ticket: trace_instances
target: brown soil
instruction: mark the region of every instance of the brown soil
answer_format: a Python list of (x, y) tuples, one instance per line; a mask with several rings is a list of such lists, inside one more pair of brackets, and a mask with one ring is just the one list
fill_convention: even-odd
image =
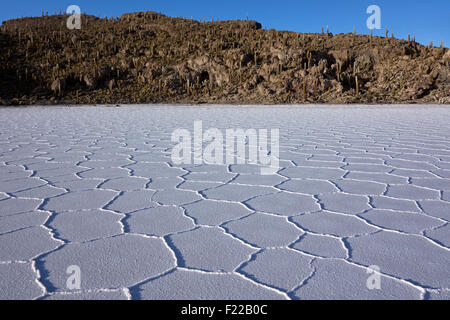
[(82, 15), (82, 30), (70, 30), (66, 28), (67, 15), (59, 15), (17, 19), (4, 22), (0, 29), (0, 105), (65, 103), (69, 104), (168, 103), (248, 103), (252, 104), (299, 103), (450, 103), (450, 49), (443, 47), (426, 47), (413, 41), (353, 34), (311, 34), (261, 29), (261, 25), (253, 21), (214, 21), (202, 23), (194, 20), (167, 17), (153, 12), (124, 14), (118, 19), (102, 19), (87, 15)]

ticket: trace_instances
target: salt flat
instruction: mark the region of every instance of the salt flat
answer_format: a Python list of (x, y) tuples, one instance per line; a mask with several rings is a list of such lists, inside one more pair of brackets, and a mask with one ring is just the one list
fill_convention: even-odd
[[(123, 106), (0, 108), (0, 299), (450, 299), (450, 108), (444, 106)], [(177, 128), (192, 130), (194, 121), (202, 120), (204, 128), (279, 128), (280, 169), (276, 175), (260, 175), (253, 165), (173, 165), (171, 134)], [(80, 289), (68, 287), (69, 266), (79, 266)], [(378, 275), (380, 289), (366, 285), (372, 275)], [(370, 273), (374, 266), (379, 267), (379, 273)]]

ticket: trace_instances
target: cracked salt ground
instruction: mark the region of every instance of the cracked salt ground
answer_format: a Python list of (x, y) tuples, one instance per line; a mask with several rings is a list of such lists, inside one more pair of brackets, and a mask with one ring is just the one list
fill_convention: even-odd
[[(128, 106), (113, 108), (95, 107), (0, 108), (0, 299), (450, 299), (450, 108), (435, 106), (314, 106), (304, 107), (282, 106)], [(257, 165), (174, 165), (171, 160), (171, 133), (178, 128), (193, 130), (193, 122), (202, 119), (203, 128), (280, 128), (280, 169), (276, 175), (262, 176)], [(81, 287), (73, 290), (67, 287), (67, 268), (74, 265), (80, 267)], [(367, 286), (369, 266), (379, 266), (381, 290), (370, 290)]]

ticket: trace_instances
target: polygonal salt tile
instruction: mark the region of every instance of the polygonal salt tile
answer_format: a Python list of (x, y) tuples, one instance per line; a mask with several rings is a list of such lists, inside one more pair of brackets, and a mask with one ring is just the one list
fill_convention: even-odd
[(402, 199), (391, 198), (383, 196), (371, 196), (371, 205), (377, 209), (385, 209), (402, 211), (421, 212), (415, 201)]
[(248, 208), (243, 205), (237, 203), (233, 203), (210, 200), (202, 200), (183, 206), (186, 210), (187, 214), (195, 219), (196, 223), (206, 225), (210, 225), (212, 226), (219, 225), (227, 221), (238, 219), (244, 216), (248, 215), (252, 213)]
[(135, 191), (127, 191), (115, 198), (112, 203), (108, 204), (107, 209), (122, 213), (132, 212), (143, 209), (150, 208), (155, 206), (155, 202), (151, 201), (156, 191), (148, 190), (137, 190)]
[(281, 183), (286, 180), (286, 178), (276, 175), (266, 175), (254, 174), (252, 175), (247, 174), (243, 175), (240, 175), (231, 182), (238, 184), (252, 185), (259, 186), (275, 186)]
[(91, 169), (87, 171), (85, 171), (79, 174), (80, 177), (85, 178), (106, 179), (118, 178), (123, 177), (128, 177), (129, 175), (129, 170), (128, 170), (124, 168), (94, 168), (96, 169)]
[(435, 229), (425, 231), (425, 235), (430, 238), (447, 247), (448, 249), (450, 246), (450, 224), (445, 224), (445, 225)]
[(173, 177), (169, 178), (158, 178), (150, 179), (150, 182), (149, 182), (147, 187), (154, 190), (170, 190), (174, 189), (184, 181), (182, 178), (178, 177)]
[(55, 215), (49, 224), (57, 234), (59, 238), (74, 242), (82, 242), (111, 236), (119, 234), (123, 231), (119, 222), (122, 216), (109, 212), (96, 209), (95, 210), (77, 211), (66, 212)]
[(170, 235), (170, 241), (178, 253), (179, 259), (179, 266), (186, 266), (192, 268), (208, 271), (226, 271), (231, 272), (244, 261), (248, 259), (251, 254), (256, 250), (235, 239), (221, 230), (216, 228), (207, 228), (201, 227), (201, 228), (178, 234)]
[(343, 162), (344, 158), (343, 156), (333, 155), (329, 154), (331, 155), (312, 155), (311, 160), (320, 161), (330, 161)]
[(93, 160), (83, 161), (78, 164), (78, 166), (90, 168), (94, 169), (95, 168), (117, 168), (128, 165), (133, 163), (133, 162), (127, 159), (119, 159), (115, 160), (103, 160), (99, 161), (97, 160)]
[(98, 209), (103, 207), (115, 197), (116, 192), (105, 190), (88, 190), (84, 191), (80, 191), (68, 193), (49, 199), (47, 203), (42, 207), (46, 210), (55, 211), (68, 211), (73, 210), (94, 209)]
[(292, 180), (286, 181), (279, 185), (277, 187), (283, 190), (313, 195), (328, 193), (338, 192), (339, 191), (332, 183), (328, 181), (318, 180), (307, 180), (304, 179), (300, 180)]
[(158, 152), (145, 152), (141, 153), (135, 153), (132, 158), (133, 160), (139, 162), (137, 163), (145, 162), (156, 163), (167, 162), (171, 160), (171, 159), (170, 155), (166, 155)]
[(443, 219), (447, 221), (450, 221), (450, 203), (439, 200), (425, 200), (419, 202), (420, 206), (424, 212), (428, 215)]
[(164, 163), (138, 163), (127, 166), (127, 168), (132, 170), (132, 176), (137, 176), (146, 178), (150, 178), (155, 179), (153, 178), (163, 177), (167, 178), (172, 177), (178, 177), (188, 173), (184, 170), (176, 167), (171, 167)]
[(440, 169), (442, 169), (449, 170), (450, 168), (450, 162), (447, 162), (439, 161), (433, 164)]
[(276, 189), (270, 187), (256, 186), (248, 186), (233, 184), (225, 184), (227, 185), (222, 185), (216, 188), (206, 190), (202, 192), (206, 198), (210, 199), (223, 200), (242, 202), (249, 199), (259, 195), (263, 195), (278, 192)]
[(334, 181), (337, 185), (343, 192), (348, 193), (362, 195), (381, 195), (385, 192), (387, 185), (375, 182), (365, 181), (361, 181), (346, 179), (343, 179)]
[(183, 176), (185, 180), (192, 181), (201, 181), (220, 182), (225, 183), (229, 181), (235, 177), (236, 175), (235, 173), (231, 173), (224, 171), (226, 172), (191, 172)]
[(324, 168), (339, 168), (345, 165), (345, 163), (332, 161), (324, 161), (304, 160), (293, 160), (296, 166), (301, 167), (305, 167)]
[(47, 220), (50, 215), (48, 212), (40, 211), (36, 210), (36, 211), (31, 212), (12, 215), (10, 216), (0, 217), (0, 233), (4, 233), (20, 229), (29, 227), (42, 225)]
[(158, 207), (147, 209), (133, 213), (126, 221), (129, 228), (130, 232), (150, 235), (163, 236), (176, 232), (179, 232), (191, 229), (195, 226), (191, 219), (185, 216), (181, 208), (171, 206), (169, 207)]
[(66, 181), (62, 181), (54, 183), (52, 184), (57, 187), (66, 189), (70, 192), (82, 191), (95, 189), (102, 181), (103, 180), (95, 179), (79, 179), (79, 178), (75, 180)]
[(176, 190), (158, 190), (153, 197), (153, 201), (157, 202), (163, 205), (180, 205), (190, 203), (201, 199), (203, 198), (196, 193), (191, 191), (174, 189)]
[(45, 296), (42, 300), (78, 300), (76, 301), (85, 300), (128, 300), (127, 295), (122, 291), (91, 291), (87, 292), (68, 292), (56, 293), (49, 295)]
[(17, 180), (25, 180), (29, 178), (32, 174), (33, 173), (29, 171), (25, 171), (22, 169), (24, 171), (10, 172), (2, 173), (0, 177), (0, 181), (3, 185), (4, 184), (7, 182), (9, 182)]
[(318, 146), (316, 142), (317, 141), (312, 141), (312, 144), (309, 144), (313, 147), (304, 147), (298, 148), (298, 152), (301, 153), (311, 154), (322, 155), (336, 155), (336, 152), (323, 146)]
[(444, 191), (442, 194), (442, 199), (446, 201), (449, 201), (450, 203), (450, 191)]
[(308, 233), (300, 237), (302, 238), (291, 247), (310, 254), (323, 257), (338, 258), (347, 258), (347, 252), (343, 245), (341, 241), (333, 237), (313, 234), (312, 233)]
[(261, 173), (262, 168), (264, 168), (263, 166), (254, 164), (232, 164), (234, 165), (230, 165), (230, 170), (233, 174), (234, 173), (254, 175), (260, 175)]
[(396, 169), (391, 172), (391, 174), (404, 177), (413, 178), (434, 178), (437, 176), (426, 170), (408, 169)]
[(32, 170), (51, 170), (65, 168), (72, 168), (74, 167), (73, 164), (67, 163), (58, 163), (45, 161), (43, 162), (39, 162), (32, 164), (28, 165), (27, 167)]
[(110, 161), (111, 159), (120, 160), (128, 160), (128, 155), (121, 155), (114, 152), (115, 153), (106, 152), (103, 150), (101, 150), (99, 151), (87, 156), (88, 159), (92, 161)]
[(361, 213), (371, 208), (368, 204), (368, 199), (366, 196), (354, 195), (339, 193), (335, 193), (333, 194), (327, 194), (319, 195), (318, 197), (320, 201), (323, 205), (326, 210), (344, 213), (349, 214), (356, 214)]
[(325, 211), (293, 217), (292, 220), (293, 221), (302, 228), (315, 233), (325, 234), (343, 237), (353, 236), (377, 231), (377, 229), (365, 223), (354, 216), (330, 213)]
[(285, 192), (279, 192), (279, 193), (260, 196), (254, 198), (246, 202), (249, 207), (257, 211), (272, 213), (287, 216), (292, 216), (308, 212), (312, 212), (320, 210), (320, 206), (315, 199), (311, 196), (296, 194)]
[(206, 300), (224, 300), (228, 299), (249, 300), (275, 300), (286, 299), (285, 296), (277, 292), (253, 283), (237, 275), (231, 274), (209, 274), (186, 270), (175, 270), (175, 271), (139, 286), (137, 289), (139, 293), (139, 298), (146, 300)]
[(11, 198), (7, 198), (9, 199), (0, 200), (0, 217), (8, 216), (16, 214), (21, 213), (29, 212), (35, 210), (41, 204), (42, 200), (32, 199), (25, 199)]
[(344, 177), (347, 179), (361, 180), (368, 181), (377, 182), (387, 184), (400, 184), (404, 183), (404, 184), (408, 183), (408, 178), (406, 177), (401, 177), (386, 173), (377, 173), (357, 172), (350, 172)]
[(86, 169), (79, 167), (68, 167), (68, 168), (40, 170), (35, 171), (34, 176), (42, 178), (53, 178), (63, 176), (63, 177), (68, 176), (74, 176), (78, 173), (86, 170)]
[(12, 193), (20, 191), (45, 185), (47, 183), (39, 178), (31, 177), (30, 178), (13, 180), (12, 181), (4, 182), (0, 181), (0, 190), (3, 192)]
[(43, 291), (36, 282), (37, 275), (33, 271), (30, 263), (13, 263), (9, 264), (0, 264), (0, 300), (29, 300), (34, 299), (42, 295)]
[(436, 167), (432, 165), (425, 162), (411, 161), (407, 160), (395, 159), (388, 159), (390, 160), (386, 160), (386, 164), (393, 167), (397, 168), (406, 169), (413, 169), (426, 170), (428, 171), (436, 169)]
[(437, 175), (442, 178), (450, 178), (450, 170), (441, 169), (437, 169), (432, 171), (431, 172)]
[(110, 189), (120, 191), (129, 191), (140, 190), (144, 189), (146, 185), (149, 181), (148, 179), (136, 177), (123, 177), (121, 178), (109, 179), (105, 182), (99, 185), (99, 188), (104, 189)]
[(29, 198), (44, 199), (51, 197), (52, 197), (66, 193), (67, 192), (63, 189), (54, 187), (55, 186), (48, 185), (45, 185), (38, 187), (21, 191), (17, 192), (16, 191), (13, 195), (17, 197)]
[(66, 284), (68, 275), (66, 271), (69, 266), (76, 266), (80, 267), (81, 285), (81, 290), (90, 290), (94, 289), (127, 287), (143, 280), (160, 274), (174, 267), (175, 262), (173, 256), (162, 240), (134, 235), (121, 235), (115, 237), (83, 243), (71, 243), (39, 259), (38, 264), (47, 271), (42, 280), (48, 287), (52, 287), (56, 291), (67, 291)]
[(430, 162), (430, 163), (438, 161), (437, 160), (437, 159), (429, 155), (420, 154), (414, 153), (410, 153), (412, 154), (404, 154), (398, 155), (394, 157), (396, 159), (413, 161), (417, 161)]
[(383, 228), (400, 231), (408, 233), (414, 233), (418, 234), (422, 231), (426, 229), (432, 228), (443, 224), (438, 220), (423, 214), (414, 213), (397, 211), (383, 210), (371, 210), (361, 215), (365, 219), (371, 223), (380, 227)]
[(436, 178), (412, 178), (411, 181), (412, 184), (418, 186), (429, 188), (437, 190), (450, 190), (450, 179)]
[(393, 170), (394, 168), (389, 166), (377, 164), (350, 164), (343, 167), (344, 170), (347, 170), (351, 172), (360, 172), (379, 173), (387, 173)]
[(0, 235), (0, 241), (2, 244), (0, 251), (0, 261), (21, 261), (28, 260), (42, 253), (49, 251), (58, 247), (61, 243), (53, 239), (48, 231), (41, 227), (36, 226)]
[(346, 171), (341, 169), (335, 168), (321, 168), (295, 167), (284, 169), (279, 172), (282, 176), (286, 176), (290, 178), (307, 179), (329, 180), (342, 178), (345, 175)]
[[(305, 285), (296, 290), (294, 293), (297, 298), (307, 300), (385, 300), (393, 300), (414, 299), (419, 300), (421, 297), (421, 292), (417, 289), (405, 284), (380, 275), (380, 290), (372, 289), (368, 289), (367, 282), (370, 276), (374, 276), (374, 273), (368, 273), (365, 268), (349, 264), (341, 260), (315, 260), (312, 264), (315, 269), (315, 273), (313, 277), (307, 281)], [(385, 271), (382, 267), (381, 272)]]
[(420, 285), (438, 288), (446, 288), (450, 287), (450, 268), (448, 268), (450, 261), (450, 252), (437, 246), (423, 238), (416, 235), (406, 235), (393, 232), (382, 231), (374, 234), (348, 239), (348, 242), (352, 250), (352, 260), (358, 263), (366, 265), (376, 265), (380, 267), (382, 272), (404, 279), (414, 279), (414, 282)]
[(314, 271), (310, 264), (313, 259), (300, 253), (289, 249), (282, 248), (280, 249), (275, 249), (265, 250), (255, 255), (257, 256), (238, 270), (257, 281), (285, 291), (290, 291), (303, 282)]
[(214, 172), (227, 172), (227, 165), (204, 164), (199, 165), (193, 164), (190, 165), (183, 165), (183, 169), (189, 172), (199, 172), (203, 173)]
[[(303, 232), (287, 221), (285, 218), (256, 213), (237, 221), (233, 221), (226, 224), (225, 227), (229, 232), (241, 239), (249, 243), (263, 248), (266, 247), (274, 247), (285, 246), (295, 241)], [(260, 231), (264, 229), (264, 233)]]
[(409, 185), (394, 185), (390, 186), (389, 185), (386, 195), (387, 196), (395, 198), (415, 200), (440, 199), (440, 194), (438, 191), (426, 188)]
[(214, 188), (222, 184), (222, 183), (211, 182), (191, 181), (185, 181), (179, 185), (177, 189), (196, 191), (201, 191), (210, 188)]
[(349, 164), (383, 164), (384, 162), (385, 161), (381, 159), (362, 157), (347, 157), (346, 159), (345, 157), (345, 162), (347, 162)]

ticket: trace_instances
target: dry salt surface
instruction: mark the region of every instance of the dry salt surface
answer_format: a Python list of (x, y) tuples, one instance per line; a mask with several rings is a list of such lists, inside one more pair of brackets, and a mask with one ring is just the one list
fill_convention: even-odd
[[(106, 106), (62, 107), (1, 108), (0, 116), (0, 299), (450, 299), (450, 108), (445, 106), (200, 106)], [(178, 128), (193, 130), (194, 120), (203, 120), (203, 128), (280, 128), (280, 168), (276, 175), (262, 177), (252, 165), (174, 165), (171, 161), (171, 133)], [(80, 266), (81, 289), (69, 290), (67, 267)], [(366, 285), (373, 265), (380, 267), (379, 289), (370, 290)]]

